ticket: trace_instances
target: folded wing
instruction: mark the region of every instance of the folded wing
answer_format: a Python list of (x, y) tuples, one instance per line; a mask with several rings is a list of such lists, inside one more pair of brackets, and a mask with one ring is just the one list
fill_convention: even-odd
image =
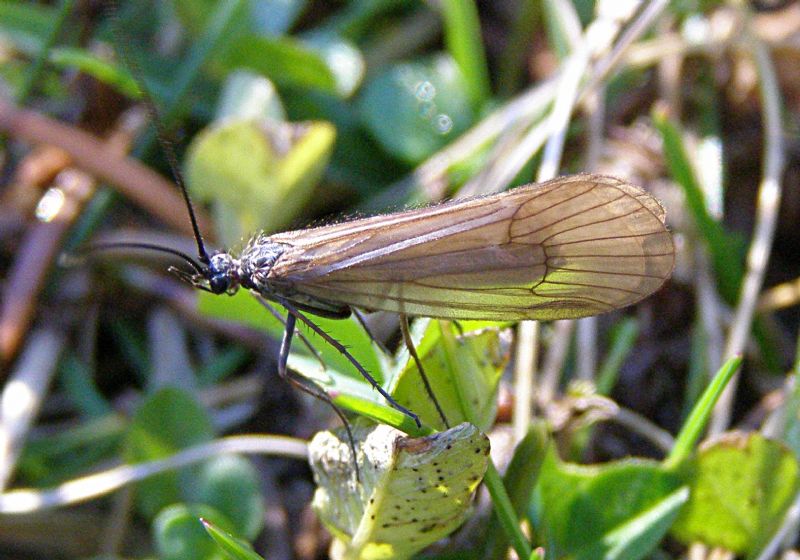
[(654, 198), (642, 190), (612, 177), (577, 174), (487, 197), (449, 203), (426, 208), (271, 236), (271, 240), (291, 247), (270, 273), (306, 296), (372, 310), (383, 310), (436, 318), (510, 320), (575, 318), (598, 314), (635, 303), (658, 289), (671, 274), (674, 260), (674, 244), (664, 222), (664, 210)]

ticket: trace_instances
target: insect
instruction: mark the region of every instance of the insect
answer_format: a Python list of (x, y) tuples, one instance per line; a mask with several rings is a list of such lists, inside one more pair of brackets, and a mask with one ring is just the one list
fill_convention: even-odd
[(240, 286), (299, 311), (332, 318), (348, 317), (352, 307), (447, 319), (480, 319), (514, 321), (529, 319), (568, 319), (598, 314), (635, 303), (659, 288), (672, 272), (674, 248), (664, 222), (663, 208), (646, 192), (613, 177), (587, 174), (559, 178), (539, 185), (533, 184), (500, 194), (315, 228), (252, 238), (238, 258), (224, 252), (202, 260), (208, 264), (193, 267), (196, 272), (182, 276), (194, 286), (217, 294), (233, 292)]
[(591, 316), (630, 305), (657, 291), (673, 271), (674, 249), (662, 206), (648, 193), (619, 179), (603, 175), (579, 174), (521, 187), (503, 193), (297, 231), (255, 236), (237, 257), (228, 252), (208, 253), (186, 196), (196, 234), (198, 258), (170, 251), (189, 263), (192, 272), (171, 268), (180, 278), (199, 289), (216, 294), (232, 294), (241, 287), (288, 310), (278, 367), (284, 377), (289, 348), (298, 319), (337, 347), (391, 404), (415, 418), (414, 414), (393, 401), (349, 353), (308, 318), (305, 313), (331, 318), (347, 318), (354, 308), (447, 319), (479, 319), (507, 321), (569, 319)]

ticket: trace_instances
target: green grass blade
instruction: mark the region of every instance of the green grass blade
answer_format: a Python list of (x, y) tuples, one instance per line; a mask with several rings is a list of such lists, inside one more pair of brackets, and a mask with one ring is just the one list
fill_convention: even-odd
[(541, 12), (542, 8), (540, 3), (533, 0), (523, 0), (518, 3), (516, 16), (512, 23), (513, 27), (508, 39), (508, 43), (504, 49), (498, 65), (497, 84), (497, 90), (501, 96), (510, 96), (518, 88), (526, 70), (526, 64), (530, 46), (534, 36), (533, 30), (541, 25), (542, 16)]
[(209, 535), (224, 553), (226, 558), (234, 560), (263, 560), (261, 556), (255, 553), (247, 543), (222, 530), (212, 523), (204, 518), (200, 518), (200, 521)]
[(489, 461), (487, 470), (484, 478), (484, 482), (491, 496), (493, 505), (497, 518), (512, 546), (520, 558), (529, 558), (532, 553), (531, 545), (520, 529), (520, 525), (511, 500), (508, 495), (502, 480), (492, 461)]
[(140, 95), (138, 86), (133, 77), (122, 67), (106, 60), (96, 54), (82, 48), (60, 47), (51, 50), (49, 60), (52, 65), (61, 68), (75, 69), (96, 79), (110, 86), (125, 95), (129, 97), (138, 99)]
[(449, 52), (459, 67), (465, 79), (467, 86), (467, 93), (473, 108), (480, 108), (490, 96), (490, 85), (486, 60), (477, 9), (473, 0), (442, 0), (441, 7), (445, 30), (445, 41)]
[(624, 360), (630, 355), (639, 332), (638, 322), (633, 318), (626, 318), (614, 329), (612, 342), (608, 353), (604, 361), (599, 369), (596, 385), (598, 393), (602, 395), (608, 395), (614, 387)]
[(714, 219), (708, 211), (701, 186), (693, 168), (679, 128), (664, 111), (654, 111), (653, 120), (662, 137), (667, 165), (674, 180), (682, 187), (687, 205), (699, 234), (708, 247), (718, 285), (719, 292), (728, 304), (735, 304), (739, 296), (739, 290), (744, 272), (742, 254), (738, 244), (719, 222)]
[(380, 424), (385, 424), (393, 427), (413, 437), (421, 437), (432, 434), (433, 430), (423, 425), (420, 429), (410, 417), (395, 408), (350, 394), (340, 394), (333, 397), (335, 404), (353, 412), (359, 415), (370, 419)]
[(742, 363), (742, 356), (736, 356), (726, 361), (722, 366), (692, 411), (679, 434), (671, 451), (664, 463), (667, 468), (673, 468), (685, 460), (692, 452), (696, 443), (705, 428), (716, 403), (725, 388)]
[[(511, 461), (503, 478), (503, 483), (510, 498), (513, 509), (518, 517), (524, 515), (530, 503), (532, 493), (538, 479), (539, 471), (546, 453), (549, 440), (547, 429), (543, 422), (539, 422), (532, 425), (524, 438), (517, 444)], [(495, 510), (485, 532), (484, 551), (480, 558), (501, 560), (507, 557), (508, 541), (499, 520), (499, 511)]]
[(72, 11), (75, 4), (75, 0), (63, 0), (60, 5), (56, 14), (49, 32), (45, 39), (41, 50), (37, 55), (34, 61), (26, 75), (25, 80), (17, 93), (16, 101), (19, 105), (23, 105), (27, 102), (28, 98), (41, 74), (48, 59), (52, 48), (62, 31), (66, 22), (68, 16)]

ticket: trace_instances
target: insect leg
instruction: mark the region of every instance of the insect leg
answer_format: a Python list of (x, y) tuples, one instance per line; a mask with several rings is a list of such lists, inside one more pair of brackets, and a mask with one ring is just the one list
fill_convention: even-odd
[(284, 324), (285, 328), (282, 339), (278, 357), (278, 374), (283, 379), (289, 379), (287, 372), (287, 366), (289, 353), (291, 346), (291, 341), (295, 330), (296, 322), (295, 318), (290, 314), (288, 314)]
[(401, 313), (399, 316), (402, 335), (405, 345), (409, 352), (417, 367), (426, 392), (433, 403), (441, 420), (445, 427), (449, 429), (451, 427), (439, 402), (434, 393), (428, 377), (424, 370), (422, 362), (418, 355), (414, 344), (410, 334), (408, 318), (407, 315)]
[[(327, 367), (318, 351), (313, 346), (308, 339), (302, 332), (296, 330), (294, 331), (306, 347), (319, 362), (324, 369)], [(286, 327), (287, 325), (287, 319), (284, 319), (282, 315), (271, 305), (259, 295), (256, 294), (257, 301), (275, 317), (279, 321)]]
[(391, 406), (400, 411), (414, 420), (418, 427), (422, 426), (420, 419), (417, 415), (398, 403), (388, 394), (347, 349), (347, 348), (328, 334), (312, 321), (306, 317), (288, 301), (279, 298), (278, 302), (287, 309), (290, 315), (298, 319), (342, 354), (359, 372), (370, 385), (384, 397)]
[(287, 366), (292, 337), (295, 332), (296, 320), (295, 316), (289, 313), (284, 323), (285, 329), (278, 356), (278, 373), (281, 378), (287, 381), (297, 389), (329, 405), (341, 421), (346, 431), (352, 453), (356, 479), (360, 481), (360, 472), (357, 459), (356, 447), (350, 424), (343, 412), (333, 401), (328, 393), (312, 381), (302, 377), (288, 370)]

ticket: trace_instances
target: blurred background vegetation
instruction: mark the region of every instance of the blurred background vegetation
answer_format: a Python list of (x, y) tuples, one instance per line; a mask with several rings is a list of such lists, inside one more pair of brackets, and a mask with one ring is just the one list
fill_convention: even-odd
[[(460, 196), (481, 195), (561, 174), (589, 171), (616, 175), (646, 188), (664, 203), (677, 248), (676, 270), (668, 286), (639, 305), (575, 325), (566, 321), (519, 331), (516, 344), (494, 362), (510, 365), (500, 385), (492, 454), (501, 471), (515, 457), (506, 479), (515, 510), (549, 558), (658, 558), (789, 557), (797, 535), (799, 425), (797, 388), (800, 275), (800, 4), (792, 1), (414, 0), (211, 0), (23, 2), (0, 0), (0, 272), (0, 359), (3, 367), (1, 488), (61, 488), (57, 493), (0, 496), (0, 558), (225, 558), (196, 521), (201, 516), (248, 542), (265, 558), (325, 558), (330, 538), (309, 506), (314, 488), (301, 441), (337, 423), (328, 408), (293, 391), (274, 374), (280, 325), (245, 297), (208, 299), (165, 273), (167, 260), (158, 255), (108, 255), (77, 266), (59, 267), (59, 255), (77, 251), (88, 241), (145, 241), (195, 253), (186, 213), (130, 69), (140, 68), (200, 211), (202, 230), (214, 247), (238, 249), (254, 233), (293, 229)], [(168, 462), (161, 476), (130, 484), (140, 471), (65, 487), (59, 484), (124, 463), (145, 465), (227, 434), (290, 434), (285, 447), (239, 449), (244, 455), (211, 454), (188, 470)], [(435, 558), (503, 558), (507, 547), (487, 496), (480, 495), (468, 526), (424, 553)], [(693, 423), (690, 415), (713, 374), (737, 354), (744, 365), (713, 412)], [(323, 324), (378, 375), (391, 369), (355, 323)], [(536, 403), (563, 461), (604, 464), (592, 471), (543, 455), (540, 431), (527, 432), (531, 412), (512, 412), (514, 401)], [(673, 435), (708, 424), (706, 454), (676, 453)], [(339, 385), (371, 398), (334, 353), (323, 355)], [(394, 318), (377, 316), (369, 324), (392, 351), (400, 340)], [(531, 378), (532, 352), (539, 364), (531, 396), (518, 381)], [(308, 374), (312, 360), (298, 352), (292, 368)], [(631, 456), (653, 462), (608, 462)]]

